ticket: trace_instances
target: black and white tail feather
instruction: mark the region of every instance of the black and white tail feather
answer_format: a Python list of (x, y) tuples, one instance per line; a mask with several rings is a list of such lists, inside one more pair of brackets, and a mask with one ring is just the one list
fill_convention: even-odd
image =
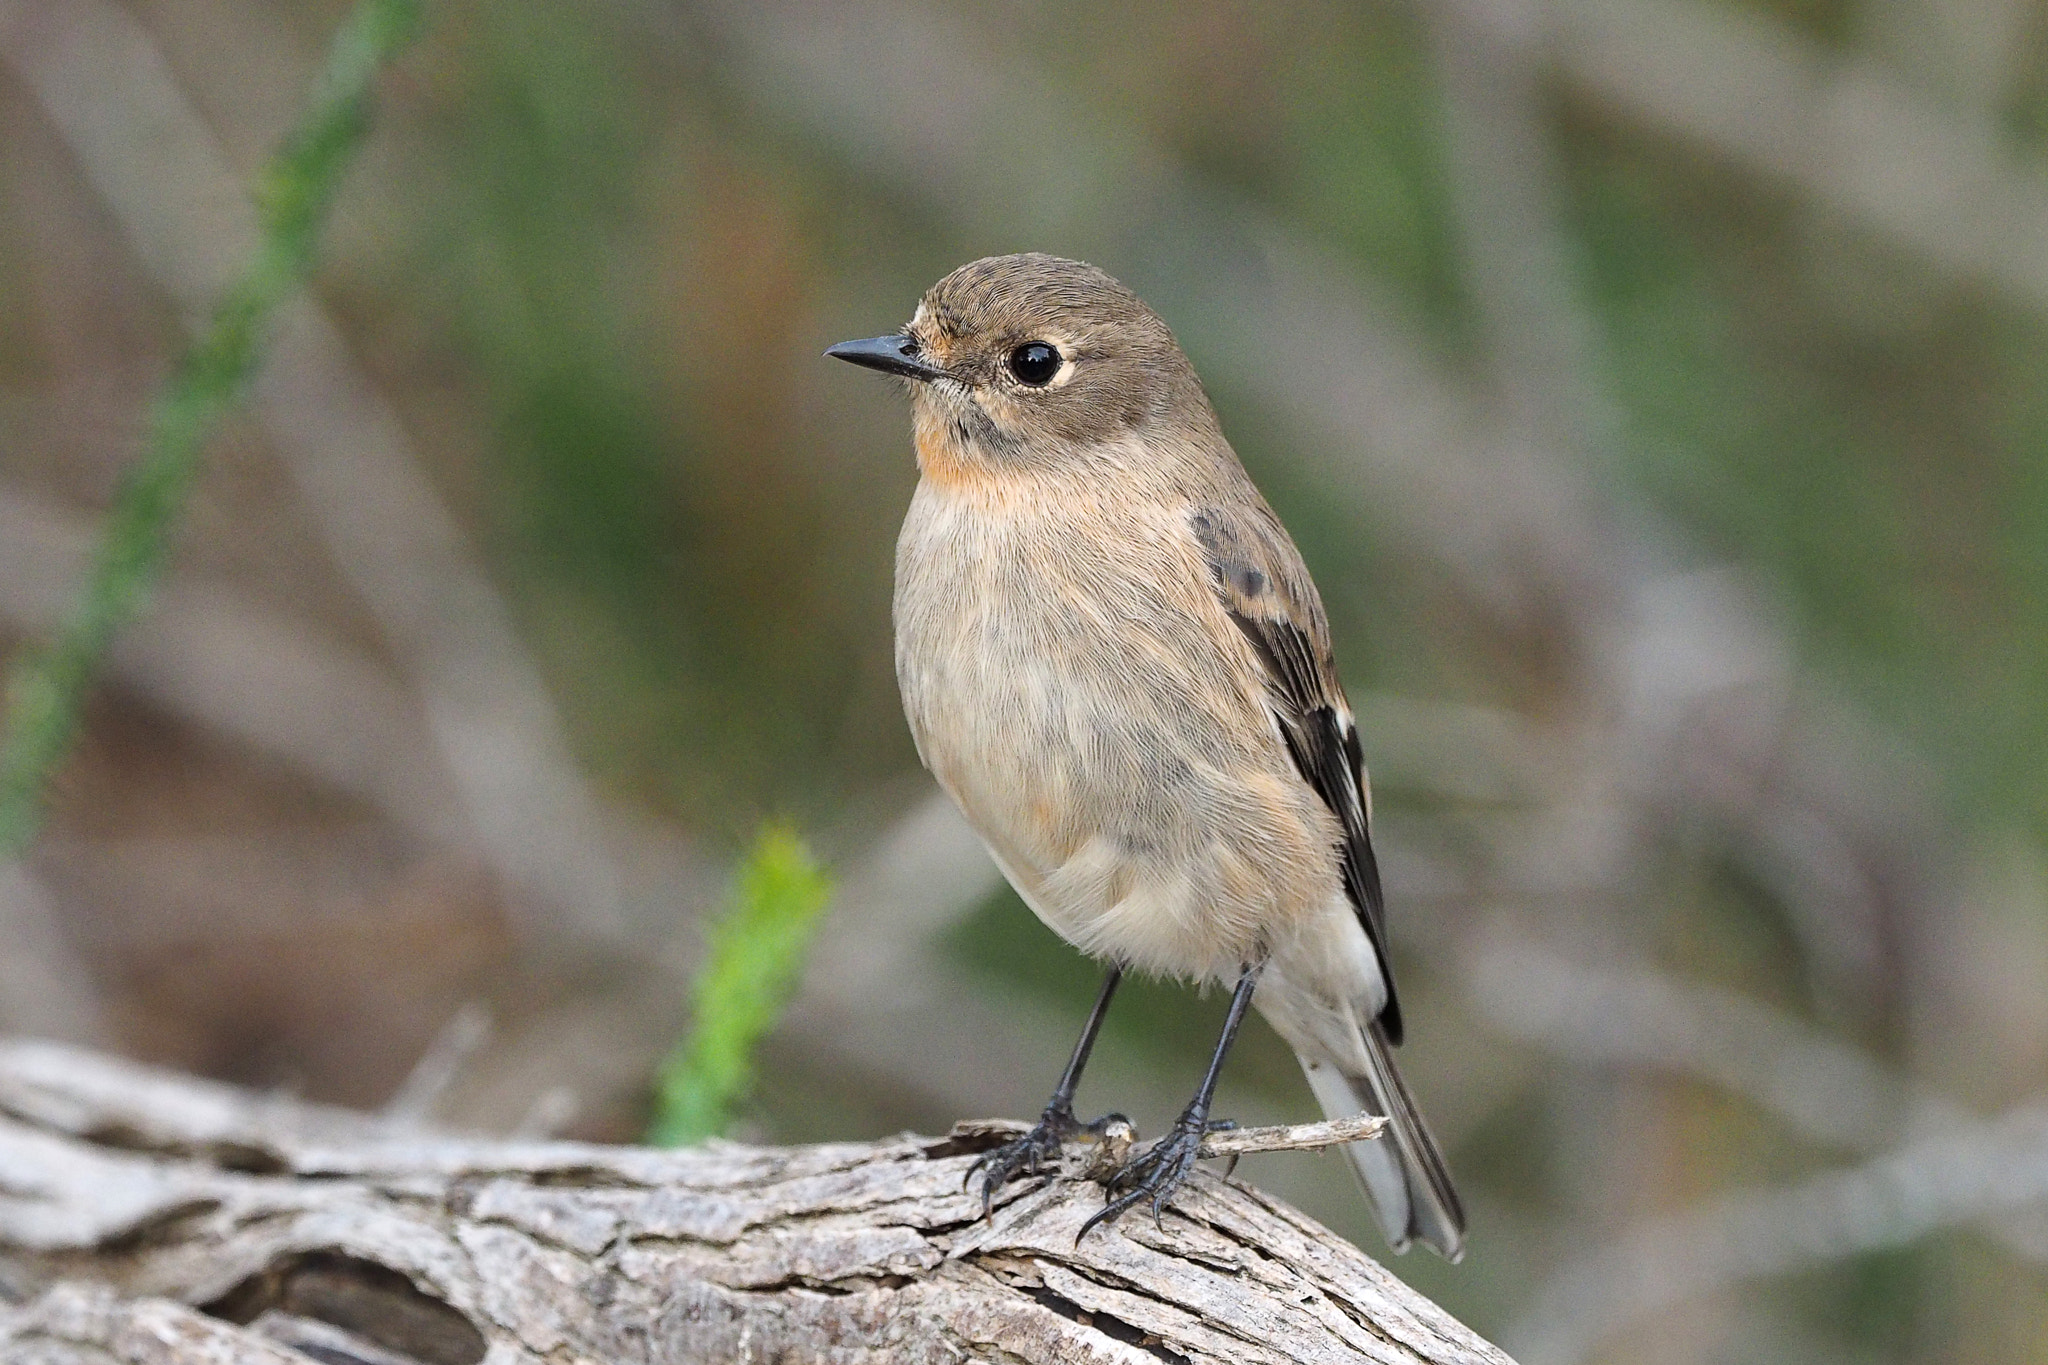
[(1348, 1144), (1343, 1149), (1362, 1185), (1385, 1238), (1394, 1250), (1404, 1252), (1418, 1239), (1455, 1263), (1463, 1257), (1466, 1217), (1440, 1151), (1392, 1057), (1385, 1033), (1376, 1020), (1362, 1029), (1368, 1074), (1352, 1076), (1327, 1063), (1300, 1057), (1306, 1077), (1326, 1117), (1337, 1118), (1362, 1113), (1387, 1115), (1389, 1123), (1380, 1139)]

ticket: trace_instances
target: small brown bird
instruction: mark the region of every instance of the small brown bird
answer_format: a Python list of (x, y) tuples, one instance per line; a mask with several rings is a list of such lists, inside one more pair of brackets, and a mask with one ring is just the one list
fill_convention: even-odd
[(1023, 901), (1064, 940), (1109, 964), (1094, 1010), (1037, 1127), (984, 1160), (984, 1201), (1014, 1176), (1055, 1166), (1061, 1140), (1082, 1130), (1071, 1099), (1117, 983), (1126, 969), (1235, 987), (1223, 1033), (1200, 1086), (1169, 1134), (1111, 1179), (1110, 1200), (1082, 1231), (1149, 1198), (1155, 1215), (1197, 1160), (1224, 1056), (1252, 1003), (1294, 1050), (1327, 1115), (1387, 1114), (1386, 1137), (1347, 1148), (1389, 1242), (1400, 1251), (1417, 1237), (1456, 1261), (1466, 1220), (1440, 1153), (1393, 1061), (1403, 1028), (1391, 972), (1360, 743), (1335, 670), (1325, 610), (1297, 550), (1227, 444), (1203, 387), (1166, 324), (1130, 291), (1093, 265), (1030, 253), (971, 262), (933, 286), (902, 333), (833, 346), (826, 354), (909, 380), (920, 479), (898, 542), (894, 604), (897, 674), (919, 756), (972, 824)]

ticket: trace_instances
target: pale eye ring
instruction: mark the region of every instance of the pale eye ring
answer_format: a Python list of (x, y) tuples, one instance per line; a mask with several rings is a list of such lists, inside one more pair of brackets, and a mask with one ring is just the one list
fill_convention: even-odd
[(1063, 358), (1057, 348), (1045, 341), (1033, 340), (1019, 345), (1009, 353), (1008, 366), (1012, 374), (1019, 382), (1031, 387), (1045, 387), (1057, 375), (1063, 362)]

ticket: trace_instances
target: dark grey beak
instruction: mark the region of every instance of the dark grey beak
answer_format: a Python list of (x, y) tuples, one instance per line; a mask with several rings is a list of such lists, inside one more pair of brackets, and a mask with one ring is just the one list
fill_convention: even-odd
[(917, 359), (917, 345), (909, 336), (889, 335), (873, 338), (844, 342), (831, 347), (823, 354), (861, 366), (913, 379), (924, 381), (948, 377), (947, 372)]

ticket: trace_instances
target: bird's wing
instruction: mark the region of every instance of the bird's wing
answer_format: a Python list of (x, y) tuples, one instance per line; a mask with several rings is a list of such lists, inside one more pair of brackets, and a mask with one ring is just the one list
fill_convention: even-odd
[(1344, 835), (1340, 850), (1345, 889), (1378, 956), (1388, 998), (1379, 1020), (1389, 1040), (1398, 1044), (1403, 1033), (1386, 936), (1381, 880), (1370, 839), (1370, 795), (1355, 724), (1335, 671), (1328, 626), (1317, 591), (1288, 535), (1270, 510), (1260, 503), (1250, 506), (1202, 506), (1190, 512), (1190, 525), (1206, 559), (1217, 593), (1230, 620), (1253, 647), (1263, 665), (1268, 701), (1295, 768), (1339, 820)]

